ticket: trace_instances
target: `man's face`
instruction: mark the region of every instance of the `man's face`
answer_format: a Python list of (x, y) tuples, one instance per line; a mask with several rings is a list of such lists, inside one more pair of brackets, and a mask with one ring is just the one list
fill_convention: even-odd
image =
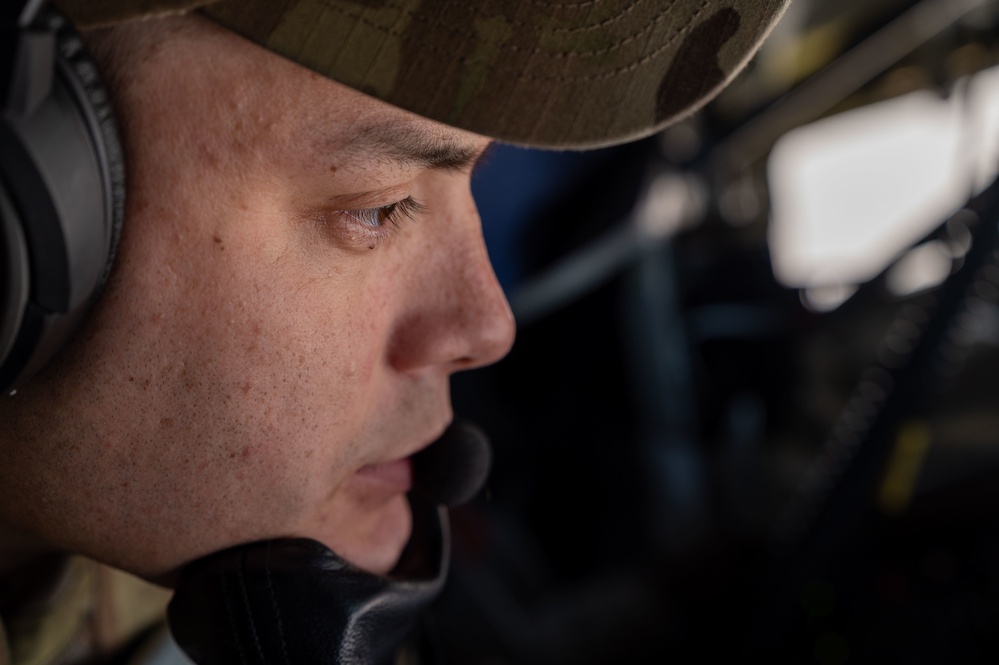
[(498, 360), (513, 343), (512, 317), (488, 262), (469, 185), (471, 167), (489, 141), (417, 118), (302, 69), (201, 19), (185, 18), (125, 27), (158, 45), (130, 69), (119, 95), (129, 159), (129, 198), (117, 269), (96, 311), (56, 364), (2, 407), (16, 437), (0, 444), (0, 520), (56, 544), (153, 578), (194, 558), (236, 543), (282, 536), (312, 536), (367, 570), (387, 571), (409, 537), (407, 457), (435, 439), (452, 418), (447, 379), (452, 372)]

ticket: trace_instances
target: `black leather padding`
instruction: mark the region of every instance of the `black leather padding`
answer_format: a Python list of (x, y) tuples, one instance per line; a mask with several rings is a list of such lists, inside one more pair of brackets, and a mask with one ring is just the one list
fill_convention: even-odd
[[(398, 649), (442, 588), (447, 569), (449, 547), (444, 511), (427, 505), (413, 528), (417, 545), (408, 547), (398, 576), (379, 576), (359, 570), (316, 541), (305, 539), (272, 540), (235, 547), (191, 563), (183, 572), (167, 613), (173, 638), (197, 665), (387, 665), (393, 662)], [(403, 573), (423, 572), (412, 577)]]
[(112, 100), (102, 78), (98, 67), (87, 50), (81, 37), (71, 24), (60, 12), (50, 5), (43, 10), (40, 21), (56, 35), (59, 73), (64, 78), (90, 124), (94, 129), (93, 135), (98, 153), (104, 157), (104, 174), (110, 194), (110, 245), (103, 272), (94, 292), (94, 298), (98, 295), (107, 281), (115, 258), (124, 217), (126, 189), (126, 167), (119, 126), (116, 120)]

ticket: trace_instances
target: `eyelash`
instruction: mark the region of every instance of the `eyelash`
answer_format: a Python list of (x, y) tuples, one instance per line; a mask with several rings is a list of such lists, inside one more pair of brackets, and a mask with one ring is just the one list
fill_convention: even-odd
[(389, 224), (397, 226), (403, 218), (414, 220), (426, 210), (424, 206), (410, 196), (400, 201), (382, 207), (365, 209), (349, 210), (343, 210), (342, 214), (370, 229), (380, 229)]

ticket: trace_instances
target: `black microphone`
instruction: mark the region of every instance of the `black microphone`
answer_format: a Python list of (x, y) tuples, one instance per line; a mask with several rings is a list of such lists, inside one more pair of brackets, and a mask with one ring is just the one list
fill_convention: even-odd
[(454, 421), (439, 439), (413, 457), (414, 484), (413, 493), (431, 503), (455, 506), (468, 502), (482, 489), (488, 476), (492, 459), (491, 447), (487, 437), (478, 427), (467, 421)]

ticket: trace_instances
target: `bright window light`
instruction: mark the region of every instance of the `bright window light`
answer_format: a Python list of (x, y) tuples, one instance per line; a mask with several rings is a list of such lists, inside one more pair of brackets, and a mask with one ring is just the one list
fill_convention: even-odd
[[(774, 148), (769, 164), (772, 209), (770, 243), (775, 275), (786, 286), (810, 289), (862, 283), (874, 277), (993, 179), (999, 162), (999, 68), (960, 82), (949, 100), (929, 92), (919, 92), (826, 119), (788, 133)], [(926, 260), (912, 262), (900, 290), (915, 289), (940, 278), (940, 263)], [(934, 274), (921, 277), (913, 272), (924, 269)]]
[(886, 276), (886, 286), (890, 293), (900, 296), (906, 296), (940, 285), (951, 272), (954, 262), (949, 248), (942, 241), (931, 241), (913, 248), (895, 264)]

